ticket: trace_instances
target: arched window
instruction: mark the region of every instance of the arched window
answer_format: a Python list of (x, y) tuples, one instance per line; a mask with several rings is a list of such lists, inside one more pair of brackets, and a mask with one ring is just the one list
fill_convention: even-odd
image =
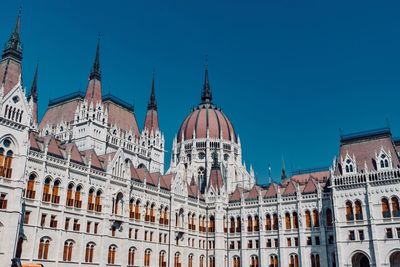
[(210, 256), (209, 259), (209, 267), (215, 267), (215, 260), (214, 256)]
[(100, 212), (102, 211), (101, 198), (101, 192), (99, 189), (96, 194), (95, 206), (95, 210), (96, 212)]
[(319, 214), (318, 210), (313, 210), (313, 226), (315, 227), (319, 227)]
[(149, 207), (150, 203), (148, 201), (145, 206), (145, 220), (146, 222), (150, 221), (149, 211)]
[(38, 252), (38, 259), (48, 259), (48, 254), (50, 242), (50, 239), (46, 238), (41, 238), (40, 240)]
[(188, 257), (188, 267), (193, 267), (193, 254), (190, 254)]
[(67, 196), (66, 205), (70, 207), (72, 207), (74, 203), (73, 196), (73, 190), (74, 186), (71, 182), (70, 184), (68, 184), (67, 192)]
[(117, 247), (114, 245), (110, 245), (108, 251), (108, 264), (115, 264), (115, 262)]
[[(134, 205), (135, 207), (134, 200), (135, 199), (130, 199), (129, 206), (129, 218), (134, 219), (135, 217), (135, 210)], [(160, 221), (162, 219), (161, 215), (160, 217)]]
[(150, 249), (146, 249), (148, 250), (145, 250), (144, 261), (144, 266), (149, 267), (150, 265), (151, 250)]
[(273, 230), (278, 230), (279, 226), (279, 219), (277, 214), (273, 214)]
[(51, 198), (52, 203), (58, 204), (60, 200), (59, 191), (60, 184), (60, 180), (55, 180), (52, 191), (52, 200)]
[(295, 254), (291, 254), (289, 260), (289, 267), (296, 267), (300, 266), (298, 264), (298, 256)]
[(94, 248), (95, 244), (93, 243), (89, 243), (86, 245), (85, 258), (85, 262), (90, 263), (94, 262), (93, 261)]
[(356, 201), (355, 202), (355, 216), (356, 220), (363, 220), (362, 205), (360, 201), (358, 200)]
[(234, 233), (235, 231), (235, 219), (236, 218), (232, 217), (230, 219), (230, 233)]
[(82, 186), (80, 185), (79, 184), (76, 188), (75, 192), (75, 196), (74, 207), (79, 208), (81, 208), (82, 201), (81, 200), (81, 196)]
[(278, 256), (276, 255), (271, 255), (270, 258), (270, 262), (269, 267), (278, 267)]
[(353, 166), (353, 162), (349, 159), (347, 159), (346, 162), (345, 167), (346, 173), (353, 173), (354, 169)]
[(88, 196), (88, 210), (93, 211), (94, 209), (94, 190), (92, 187), (89, 191)]
[(330, 208), (326, 209), (326, 222), (328, 227), (331, 227), (333, 224), (332, 212)]
[(293, 212), (292, 217), (293, 223), (293, 227), (294, 229), (298, 229), (298, 219), (297, 212)]
[(266, 231), (270, 231), (272, 229), (271, 218), (270, 214), (267, 214), (266, 217), (265, 229)]
[(237, 233), (241, 232), (241, 218), (239, 217), (237, 217), (237, 223), (236, 232), (239, 232)]
[(382, 198), (381, 202), (382, 210), (382, 214), (383, 218), (390, 218), (391, 214), (390, 215), (390, 210), (389, 203), (387, 198)]
[(114, 214), (118, 215), (122, 215), (119, 213), (122, 213), (122, 209), (123, 195), (121, 192), (119, 192), (116, 197), (114, 205)]
[(306, 210), (305, 213), (305, 218), (306, 228), (311, 228), (312, 226), (311, 219), (311, 215), (309, 210)]
[(51, 197), (50, 192), (50, 187), (51, 179), (48, 177), (47, 177), (44, 182), (43, 188), (42, 201), (46, 202), (50, 202)]
[(140, 200), (138, 200), (136, 201), (135, 210), (135, 218), (136, 220), (140, 220), (140, 215), (141, 217), (140, 210)]
[(233, 267), (240, 267), (240, 257), (238, 256), (234, 256), (233, 259)]
[(258, 260), (258, 256), (254, 255), (252, 256), (251, 257), (251, 263), (250, 267), (259, 267)]
[(248, 223), (247, 230), (248, 232), (252, 232), (253, 230), (253, 223), (252, 216), (249, 215), (248, 217), (248, 221), (247, 219)]
[(132, 247), (131, 247), (128, 252), (128, 264), (129, 266), (133, 266), (135, 261), (135, 256), (136, 248)]
[(34, 174), (31, 174), (29, 177), (27, 184), (26, 194), (25, 192), (25, 194), (26, 198), (33, 199), (35, 198), (35, 189), (34, 189), (36, 177)]
[(254, 220), (254, 231), (257, 231), (255, 232), (259, 231), (259, 216), (257, 215), (255, 215)]
[[(8, 150), (6, 154), (4, 160), (4, 164), (3, 162), (4, 148), (0, 148), (1, 149), (0, 154), (1, 155), (0, 160), (0, 170), (2, 171), (0, 174), (0, 176), (2, 176), (6, 178), (11, 178), (12, 174), (12, 168), (13, 152), (12, 150)], [(11, 145), (11, 141), (9, 139), (5, 139), (2, 145), (7, 148)]]
[(215, 220), (214, 216), (210, 216), (209, 223), (209, 230), (207, 230), (211, 233), (215, 232)]
[(319, 254), (311, 254), (311, 266), (314, 267), (320, 267), (320, 259)]
[(155, 213), (154, 208), (155, 210), (155, 204), (153, 203), (150, 208), (150, 221), (154, 223), (155, 221)]
[(200, 257), (199, 263), (199, 267), (204, 267), (204, 257), (202, 254)]
[(346, 204), (346, 220), (348, 221), (352, 221), (354, 220), (353, 207), (351, 202), (349, 201), (347, 201)]
[(291, 229), (291, 225), (290, 214), (287, 212), (285, 215), (285, 228), (287, 229)]
[(174, 267), (181, 267), (180, 258), (180, 253), (178, 252), (175, 253), (174, 262)]
[(70, 262), (72, 259), (72, 253), (73, 245), (73, 241), (69, 240), (67, 240), (67, 242), (66, 240), (64, 244), (63, 257), (63, 261)]
[(399, 206), (399, 201), (397, 197), (393, 196), (391, 199), (392, 207), (392, 216), (395, 217), (400, 217)]
[(191, 219), (192, 229), (194, 232), (196, 229), (196, 227), (195, 214), (193, 214)]
[(203, 184), (204, 183), (205, 175), (205, 169), (202, 167), (201, 166), (198, 170), (198, 184), (201, 189)]
[(164, 214), (164, 224), (167, 225), (169, 224), (169, 220), (168, 207), (165, 207)]
[(380, 157), (380, 168), (382, 169), (387, 168), (389, 167), (389, 163), (388, 158), (383, 152)]
[(165, 251), (161, 251), (159, 255), (159, 267), (166, 267), (167, 265), (166, 260)]

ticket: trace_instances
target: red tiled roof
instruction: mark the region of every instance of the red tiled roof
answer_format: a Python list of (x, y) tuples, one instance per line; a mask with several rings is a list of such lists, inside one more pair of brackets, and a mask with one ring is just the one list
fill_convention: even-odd
[(392, 157), (392, 162), (394, 167), (400, 167), (399, 159), (390, 133), (383, 135), (371, 136), (354, 140), (347, 141), (342, 143), (340, 147), (338, 162), (339, 167), (336, 171), (336, 175), (341, 175), (340, 169), (342, 168), (341, 163), (341, 159), (345, 160), (347, 152), (352, 159), (354, 154), (357, 165), (357, 172), (365, 171), (365, 162), (369, 171), (373, 170), (377, 170), (377, 164), (375, 161), (375, 153), (379, 153), (382, 147), (386, 153), (390, 153)]
[(0, 62), (0, 88), (2, 85), (3, 79), (4, 81), (4, 87), (3, 96), (6, 96), (17, 84), (19, 80), (21, 73), (22, 69), (21, 64), (14, 60), (7, 58)]
[(209, 190), (211, 186), (216, 190), (218, 190), (222, 188), (224, 183), (223, 181), (222, 174), (220, 169), (212, 169), (210, 173), (210, 176), (208, 188)]
[(238, 186), (237, 186), (233, 193), (230, 196), (229, 201), (233, 201), (232, 202), (236, 201), (240, 201), (241, 199), (241, 192), (244, 190)]
[(94, 78), (94, 79), (89, 80), (88, 85), (86, 91), (85, 99), (88, 101), (88, 104), (93, 103), (94, 107), (97, 103), (100, 103), (102, 99), (102, 94), (101, 81), (98, 80)]
[(254, 185), (248, 194), (247, 193), (246, 199), (257, 199), (259, 195), (259, 190), (260, 190), (259, 186), (255, 185)]
[(295, 195), (296, 193), (296, 187), (293, 181), (294, 180), (290, 180), (287, 185), (283, 193), (284, 196)]
[(315, 179), (312, 177), (311, 176), (308, 180), (308, 181), (305, 186), (302, 192), (306, 194), (309, 193), (313, 193), (317, 191), (317, 187)]
[(105, 106), (108, 110), (108, 122), (110, 125), (114, 125), (121, 129), (125, 132), (129, 132), (131, 129), (134, 136), (139, 136), (139, 130), (137, 122), (135, 116), (133, 112), (111, 101), (107, 101), (103, 102)]
[(227, 117), (223, 113), (222, 111), (213, 106), (209, 105), (200, 105), (197, 109), (193, 110), (185, 119), (182, 124), (178, 133), (178, 142), (182, 141), (182, 133), (184, 140), (188, 140), (193, 138), (193, 132), (194, 130), (197, 138), (206, 138), (208, 128), (210, 138), (218, 138), (222, 139), (236, 142), (236, 135), (233, 126)]
[(60, 123), (65, 121), (66, 122), (71, 123), (74, 121), (74, 117), (76, 110), (78, 106), (83, 101), (79, 98), (76, 98), (69, 101), (66, 101), (53, 106), (50, 106), (45, 113), (39, 125), (39, 129), (43, 129), (47, 125), (54, 126)]
[(268, 189), (266, 191), (264, 196), (267, 197), (276, 197), (277, 195), (278, 189), (278, 185), (274, 183), (271, 183), (268, 187)]
[(48, 142), (48, 154), (50, 154), (57, 157), (62, 158), (64, 158), (64, 156), (61, 151), (59, 147), (59, 141), (54, 138), (56, 137), (52, 136), (47, 136), (49, 137), (45, 137), (45, 141)]
[(66, 143), (66, 148), (70, 150), (70, 154), (71, 154), (70, 160), (77, 163), (84, 164), (84, 162), (81, 156), (80, 152), (77, 147), (75, 143), (68, 143), (67, 145)]
[(157, 110), (151, 109), (149, 109), (146, 114), (145, 123), (145, 124), (144, 128), (149, 130), (149, 131), (153, 130), (154, 131), (159, 130), (158, 117)]
[(94, 149), (89, 149), (87, 150), (81, 151), (81, 153), (82, 155), (83, 153), (88, 163), (90, 159), (91, 161), (91, 167), (101, 170), (104, 170), (104, 168), (100, 161), (100, 160)]

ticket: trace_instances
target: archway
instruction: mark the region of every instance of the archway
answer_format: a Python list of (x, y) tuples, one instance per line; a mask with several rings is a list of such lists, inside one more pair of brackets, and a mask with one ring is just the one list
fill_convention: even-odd
[(400, 267), (400, 251), (396, 251), (392, 253), (390, 257), (390, 267)]
[(355, 254), (354, 254), (352, 258), (352, 267), (370, 267), (370, 263), (368, 257), (364, 254), (360, 252), (359, 252)]

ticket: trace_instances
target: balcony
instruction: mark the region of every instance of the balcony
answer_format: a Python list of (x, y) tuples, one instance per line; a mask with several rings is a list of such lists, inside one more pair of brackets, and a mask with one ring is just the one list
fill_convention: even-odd
[(50, 202), (51, 196), (51, 194), (47, 193), (43, 193), (42, 201), (46, 202)]
[(60, 196), (54, 195), (52, 195), (51, 200), (51, 202), (55, 204), (59, 204), (60, 200)]
[(36, 192), (32, 190), (27, 190), (26, 193), (26, 198), (31, 199), (35, 199), (35, 194)]
[(346, 220), (349, 221), (354, 221), (354, 216), (351, 212), (351, 214), (346, 214)]

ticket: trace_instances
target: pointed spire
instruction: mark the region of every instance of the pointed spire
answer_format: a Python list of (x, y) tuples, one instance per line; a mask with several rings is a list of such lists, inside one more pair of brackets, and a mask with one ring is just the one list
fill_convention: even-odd
[(99, 35), (97, 45), (95, 58), (91, 71), (89, 78), (91, 80), (96, 79), (100, 81), (101, 81), (101, 76), (100, 59), (100, 37)]
[(36, 67), (32, 84), (29, 94), (28, 99), (32, 98), (33, 102), (37, 103), (38, 99), (37, 85), (38, 77), (38, 71), (39, 63), (37, 63)]
[(2, 56), (3, 59), (7, 57), (12, 57), (20, 61), (22, 60), (22, 43), (20, 39), (20, 35), (21, 15), (21, 11), (22, 11), (21, 7), (20, 7), (15, 26), (13, 31), (9, 39), (5, 45)]
[(284, 180), (287, 178), (285, 167), (285, 164), (283, 156), (282, 159), (282, 166), (281, 175), (281, 179)]
[(150, 98), (149, 100), (147, 109), (150, 110), (150, 109), (157, 110), (157, 105), (155, 93), (155, 73), (153, 70), (152, 85)]
[(212, 94), (210, 85), (208, 75), (208, 61), (206, 57), (205, 74), (203, 88), (201, 97), (202, 103), (203, 104), (211, 104), (212, 102)]

